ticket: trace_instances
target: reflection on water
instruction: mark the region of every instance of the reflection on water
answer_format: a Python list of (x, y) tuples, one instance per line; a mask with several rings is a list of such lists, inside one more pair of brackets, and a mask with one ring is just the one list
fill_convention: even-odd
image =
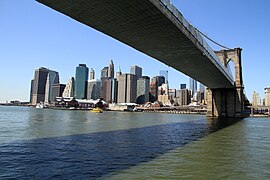
[[(237, 166), (233, 164), (235, 160), (229, 157), (238, 158), (240, 157), (230, 156), (235, 150), (230, 153), (227, 152), (236, 147), (235, 143), (228, 140), (237, 140), (236, 150), (252, 154), (246, 147), (252, 141), (246, 141), (246, 137), (250, 137), (250, 132), (244, 129), (245, 120), (235, 124), (238, 120), (233, 119), (229, 120), (207, 119), (203, 116), (167, 114), (137, 113), (124, 113), (106, 112), (101, 115), (83, 111), (68, 111), (40, 110), (24, 108), (8, 108), (4, 109), (0, 106), (0, 111), (7, 112), (0, 115), (0, 158), (1, 162), (0, 169), (0, 178), (13, 178), (40, 179), (63, 178), (67, 179), (112, 178), (119, 179), (152, 177), (151, 179), (189, 176), (196, 177), (204, 170), (210, 177), (216, 164), (222, 170), (231, 170)], [(3, 125), (13, 121), (7, 128)], [(8, 134), (11, 138), (10, 140), (3, 134)], [(19, 119), (18, 115), (26, 118)], [(264, 148), (267, 154), (269, 149)], [(225, 158), (216, 158), (223, 155)], [(212, 167), (207, 172), (207, 167)]]
[(152, 160), (122, 171), (120, 172), (112, 173), (105, 177), (112, 179), (123, 179), (128, 177), (130, 179), (143, 179), (146, 177), (149, 179), (226, 179), (270, 179), (270, 173), (269, 169), (270, 165), (270, 119), (260, 119), (248, 118), (233, 125), (201, 138), (197, 141), (193, 141), (185, 146), (177, 148)]

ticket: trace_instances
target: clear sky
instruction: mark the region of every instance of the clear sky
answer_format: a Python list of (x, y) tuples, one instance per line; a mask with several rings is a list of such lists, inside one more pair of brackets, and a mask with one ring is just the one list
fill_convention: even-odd
[[(129, 72), (130, 66), (135, 64), (143, 67), (143, 74), (151, 77), (159, 74), (159, 70), (164, 69), (169, 70), (169, 83), (171, 88), (179, 88), (179, 83), (185, 83), (188, 85), (189, 80), (188, 77), (161, 63), (99, 32), (46, 7), (33, 0), (0, 0), (0, 102), (3, 102), (17, 99), (23, 101), (29, 101), (29, 96), (30, 82), (33, 78), (35, 69), (42, 66), (47, 67), (60, 73), (61, 83), (66, 83), (69, 77), (74, 76), (75, 72), (75, 67), (80, 63), (86, 63), (88, 67), (93, 67), (99, 78), (101, 68), (109, 64), (110, 59), (113, 59), (116, 70), (120, 66), (123, 72)], [(257, 1), (247, 0), (172, 0), (174, 4), (191, 23), (196, 27), (218, 42), (232, 48), (239, 47), (243, 48), (242, 55), (243, 71), (243, 75), (245, 86), (245, 90), (250, 100), (252, 100), (252, 93), (255, 89), (263, 97), (263, 90), (266, 86), (270, 86), (270, 63), (269, 59), (270, 55), (270, 13), (269, 9), (270, 5), (270, 0), (259, 0)], [(215, 51), (220, 49), (214, 45), (210, 44)]]

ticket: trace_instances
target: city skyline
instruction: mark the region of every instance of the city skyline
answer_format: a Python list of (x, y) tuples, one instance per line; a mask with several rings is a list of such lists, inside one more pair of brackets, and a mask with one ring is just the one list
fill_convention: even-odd
[[(29, 80), (33, 78), (33, 69), (43, 66), (48, 67), (61, 73), (61, 82), (67, 83), (73, 69), (78, 63), (84, 63), (96, 70), (96, 76), (100, 75), (98, 71), (109, 59), (113, 59), (117, 68), (120, 65), (123, 72), (129, 72), (130, 65), (139, 64), (144, 70), (144, 75), (152, 77), (158, 74), (159, 70), (168, 69), (170, 82), (170, 88), (178, 88), (180, 83), (188, 84), (188, 77), (161, 63), (109, 37), (102, 34), (50, 9), (45, 7), (34, 1), (30, 2), (22, 2), (14, 0), (4, 0), (0, 2), (1, 31), (0, 31), (2, 42), (0, 46), (0, 57), (2, 65), (0, 70), (1, 79), (0, 102), (17, 99), (23, 101), (28, 101), (30, 87)], [(267, 72), (268, 62), (266, 61), (269, 53), (267, 44), (269, 37), (264, 35), (268, 32), (269, 27), (265, 23), (269, 13), (265, 7), (269, 7), (269, 2), (262, 2), (254, 4), (242, 0), (235, 2), (230, 0), (223, 3), (224, 7), (217, 9), (212, 1), (203, 2), (195, 1), (196, 7), (194, 1), (186, 2), (172, 1), (175, 5), (195, 27), (198, 27), (202, 32), (206, 32), (210, 37), (221, 43), (233, 48), (239, 46), (243, 49), (243, 73), (245, 90), (250, 101), (252, 101), (252, 94), (254, 90), (262, 96), (265, 87), (270, 86), (270, 80), (260, 77), (267, 77)], [(225, 6), (233, 2), (234, 6), (230, 8), (230, 13), (227, 13)], [(257, 26), (266, 28), (249, 27), (247, 24), (256, 22)], [(247, 18), (251, 9), (254, 13), (251, 19)], [(216, 23), (218, 19), (223, 19), (225, 23)], [(212, 48), (216, 50), (220, 49), (211, 44)], [(5, 74), (10, 74), (10, 79), (6, 78)], [(12, 67), (8, 64), (11, 63), (17, 65)], [(208, 11), (201, 11), (204, 9), (211, 9)], [(258, 41), (261, 45), (258, 49)], [(238, 16), (239, 20), (233, 17)], [(252, 35), (256, 34), (255, 39)]]

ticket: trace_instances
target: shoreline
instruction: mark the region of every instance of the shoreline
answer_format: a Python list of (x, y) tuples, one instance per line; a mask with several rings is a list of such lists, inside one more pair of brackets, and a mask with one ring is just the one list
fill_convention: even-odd
[[(104, 109), (104, 111), (109, 112), (132, 112), (136, 113), (140, 112), (149, 113), (157, 113), (174, 114), (179, 114), (202, 115), (206, 115), (206, 112), (187, 111), (177, 111), (173, 110), (169, 111), (149, 109), (140, 109), (140, 111), (128, 111), (116, 110)], [(20, 104), (0, 103), (0, 106), (17, 107), (24, 107), (35, 108), (35, 106), (27, 104)], [(57, 107), (47, 107), (43, 109), (61, 110), (80, 111), (89, 111), (93, 108), (85, 109), (77, 109), (79, 108), (73, 109)], [(270, 115), (264, 114), (250, 114), (249, 117), (258, 118), (270, 118)]]

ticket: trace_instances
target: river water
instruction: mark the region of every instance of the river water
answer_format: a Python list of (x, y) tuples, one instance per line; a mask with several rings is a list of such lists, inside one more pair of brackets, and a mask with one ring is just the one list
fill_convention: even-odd
[(38, 109), (23, 107), (8, 107), (0, 106), (0, 179), (14, 178), (19, 179), (270, 179), (270, 118), (247, 118), (242, 120), (226, 119), (221, 120), (213, 119), (208, 119), (204, 116), (198, 115), (190, 115), (147, 113), (107, 112), (97, 114), (86, 111), (65, 111), (45, 109)]

